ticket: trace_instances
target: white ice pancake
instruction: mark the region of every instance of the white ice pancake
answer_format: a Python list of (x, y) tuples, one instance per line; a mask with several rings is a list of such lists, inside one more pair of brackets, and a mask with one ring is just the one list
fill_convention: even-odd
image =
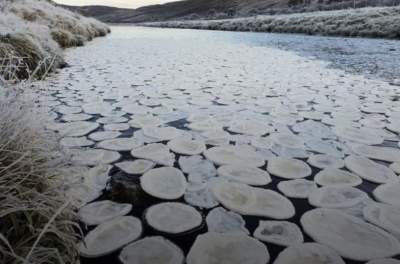
[(88, 137), (92, 140), (97, 141), (102, 141), (110, 139), (113, 139), (118, 137), (122, 134), (120, 132), (116, 131), (100, 131), (98, 132), (90, 133)]
[(367, 157), (372, 159), (385, 161), (390, 162), (400, 162), (400, 150), (399, 148), (387, 147), (374, 146), (362, 145), (357, 145), (352, 148), (355, 153), (359, 155)]
[(155, 163), (151, 161), (143, 159), (136, 159), (138, 160), (130, 161), (125, 161), (114, 164), (120, 169), (126, 173), (140, 175), (155, 167)]
[(385, 203), (400, 207), (400, 182), (393, 182), (389, 183), (383, 184), (377, 187), (373, 192), (374, 197), (379, 201), (383, 203)]
[(300, 137), (296, 135), (287, 133), (275, 133), (270, 136), (270, 139), (275, 143), (284, 147), (288, 148), (301, 149), (305, 148), (303, 139)]
[(328, 168), (332, 169), (334, 168), (338, 169), (344, 167), (344, 162), (341, 158), (334, 156), (323, 154), (317, 154), (319, 155), (314, 155), (310, 156), (307, 162), (311, 165), (317, 168), (324, 169)]
[(88, 225), (97, 225), (111, 220), (117, 217), (127, 215), (132, 209), (132, 204), (122, 204), (107, 200), (104, 201), (94, 202), (89, 204), (81, 208), (78, 213), (80, 220), (84, 223)]
[(73, 148), (76, 147), (86, 147), (94, 145), (94, 142), (90, 140), (89, 140), (85, 137), (65, 137), (60, 140), (60, 144), (65, 147)]
[(286, 179), (295, 179), (304, 178), (311, 175), (312, 171), (308, 164), (300, 160), (287, 158), (275, 157), (277, 158), (272, 158), (268, 160), (267, 168), (268, 172), (275, 176), (280, 177)]
[(266, 246), (255, 239), (243, 234), (237, 234), (205, 233), (197, 237), (187, 257), (187, 264), (214, 264), (218, 263), (235, 264), (263, 264), (268, 263), (270, 257)]
[(303, 243), (304, 239), (300, 228), (295, 224), (290, 222), (284, 221), (260, 221), (260, 222), (257, 228), (254, 232), (254, 237), (262, 241), (268, 242), (274, 244), (287, 247), (288, 246), (296, 244)]
[(318, 185), (325, 186), (347, 186), (354, 187), (359, 185), (362, 183), (362, 179), (357, 175), (344, 170), (336, 169), (324, 169), (316, 174), (314, 178), (314, 180)]
[(184, 255), (181, 249), (174, 244), (168, 240), (162, 237), (147, 237), (145, 238), (134, 242), (123, 248), (119, 256), (119, 260), (124, 264), (184, 264)]
[(140, 220), (134, 217), (130, 216), (123, 216), (121, 217), (115, 218), (98, 226), (87, 234), (83, 241), (79, 245), (79, 249), (81, 256), (92, 258), (100, 257), (111, 253), (115, 251), (129, 243), (139, 238), (142, 232), (142, 225)]
[(102, 141), (97, 144), (97, 147), (100, 148), (108, 150), (119, 151), (130, 151), (143, 145), (143, 144), (140, 140), (133, 138), (116, 138), (114, 139), (109, 139)]
[(160, 143), (156, 143), (154, 144), (150, 144), (140, 147), (137, 148), (131, 151), (131, 155), (136, 158), (140, 158), (150, 160), (158, 164), (166, 166), (173, 166), (175, 161), (175, 156), (174, 154), (170, 152), (169, 148), (165, 145)]
[(249, 215), (267, 217), (275, 219), (287, 219), (292, 217), (295, 213), (294, 207), (290, 200), (276, 192), (271, 190), (251, 187), (245, 184), (225, 182), (222, 181), (215, 184), (213, 188), (213, 192), (217, 200), (225, 207), (231, 210), (239, 213), (243, 215)]
[(161, 199), (172, 200), (180, 198), (185, 192), (187, 185), (186, 179), (181, 171), (175, 168), (171, 167), (162, 167), (160, 168), (152, 169), (145, 173), (140, 179), (140, 183), (143, 190), (147, 193), (153, 196)]
[(279, 182), (277, 186), (278, 189), (286, 196), (290, 198), (304, 198), (302, 199), (308, 198), (311, 193), (316, 189), (317, 189), (317, 185), (312, 181), (307, 180), (303, 179), (294, 179), (296, 180), (283, 181)]
[(375, 134), (368, 129), (365, 128), (361, 129), (353, 127), (348, 126), (346, 127), (336, 127), (334, 130), (335, 134), (339, 137), (352, 142), (368, 145), (378, 145), (383, 143), (384, 139), (380, 136)]
[(206, 219), (208, 230), (209, 232), (226, 233), (243, 233), (247, 235), (250, 233), (245, 226), (245, 221), (242, 216), (234, 212), (228, 211), (221, 207), (217, 207), (210, 211), (207, 216)]
[(363, 215), (366, 220), (386, 230), (394, 236), (400, 241), (400, 208), (393, 206), (384, 204), (376, 203), (372, 203), (368, 205), (363, 209)]
[(218, 165), (229, 165), (246, 164), (247, 166), (262, 167), (265, 163), (264, 159), (258, 154), (253, 150), (247, 147), (243, 146), (223, 146), (219, 147), (216, 147), (209, 149), (204, 152), (205, 157), (213, 162)]
[(72, 156), (71, 160), (75, 163), (81, 165), (85, 165), (94, 166), (102, 164), (109, 164), (115, 162), (121, 158), (121, 156), (118, 152), (106, 150), (98, 149), (88, 149), (86, 150), (79, 150), (71, 151)]
[(191, 230), (201, 225), (203, 220), (201, 215), (195, 208), (185, 204), (181, 203), (174, 203), (162, 203), (154, 205), (148, 208), (145, 213), (145, 217), (148, 224), (153, 228), (159, 231), (172, 234), (177, 234), (186, 232)]
[(337, 251), (342, 257), (359, 261), (366, 261), (378, 258), (384, 258), (393, 256), (400, 253), (400, 244), (397, 239), (385, 231), (356, 217), (346, 214), (334, 209), (323, 209), (319, 208), (306, 212), (301, 218), (301, 223), (304, 231), (312, 238), (319, 243), (327, 245)]
[(251, 185), (258, 186), (266, 185), (271, 182), (271, 178), (269, 174), (264, 170), (260, 169), (256, 167), (251, 167), (244, 165), (245, 166), (239, 165), (223, 165), (218, 168), (217, 172), (218, 176), (226, 178), (230, 180), (247, 184)]
[(194, 140), (182, 138), (177, 138), (168, 142), (168, 144), (167, 144), (170, 149), (176, 153), (186, 155), (196, 155), (200, 154), (207, 149), (203, 141), (198, 140)]
[(316, 207), (331, 208), (346, 208), (354, 206), (359, 203), (367, 199), (368, 195), (364, 192), (358, 189), (352, 187), (346, 186), (325, 186), (320, 188), (313, 191), (310, 195), (308, 200), (310, 204)]
[(274, 262), (274, 264), (345, 264), (342, 258), (332, 249), (324, 245), (316, 243), (306, 243), (300, 244), (293, 245), (287, 248), (280, 253)]
[(86, 135), (95, 130), (99, 127), (99, 124), (95, 123), (96, 122), (82, 121), (75, 121), (77, 122), (59, 123), (57, 128), (56, 131), (58, 131), (62, 136), (67, 137), (81, 137)]
[(377, 163), (367, 158), (361, 156), (351, 155), (345, 159), (345, 164), (348, 169), (362, 178), (369, 181), (380, 184), (390, 182), (396, 181), (399, 179), (396, 175), (392, 170), (385, 166)]
[(148, 126), (158, 126), (162, 124), (164, 122), (157, 117), (150, 115), (137, 115), (133, 116), (131, 121), (129, 121), (129, 125), (132, 127), (137, 128), (142, 128)]
[(173, 127), (155, 127), (145, 126), (143, 129), (143, 134), (148, 137), (156, 139), (158, 141), (166, 141), (178, 138), (183, 136), (183, 131), (175, 128)]

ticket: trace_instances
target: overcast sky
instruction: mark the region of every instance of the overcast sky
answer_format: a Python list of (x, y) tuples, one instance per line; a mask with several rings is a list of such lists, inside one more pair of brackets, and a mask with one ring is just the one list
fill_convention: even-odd
[(168, 2), (177, 1), (175, 0), (55, 0), (55, 2), (70, 5), (103, 5), (120, 7), (131, 8), (136, 8), (142, 6), (156, 4), (160, 4)]

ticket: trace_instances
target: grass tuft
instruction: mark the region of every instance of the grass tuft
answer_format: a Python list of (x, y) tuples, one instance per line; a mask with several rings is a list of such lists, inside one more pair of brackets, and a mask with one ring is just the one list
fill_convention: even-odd
[(76, 213), (71, 201), (65, 195), (66, 188), (63, 178), (65, 171), (65, 164), (60, 155), (55, 155), (60, 152), (52, 136), (43, 130), (37, 116), (32, 109), (15, 89), (5, 86), (3, 81), (0, 87), (0, 214), (0, 263), (27, 263), (31, 264), (60, 263), (71, 264), (76, 262), (78, 258), (77, 244), (79, 227), (76, 223)]

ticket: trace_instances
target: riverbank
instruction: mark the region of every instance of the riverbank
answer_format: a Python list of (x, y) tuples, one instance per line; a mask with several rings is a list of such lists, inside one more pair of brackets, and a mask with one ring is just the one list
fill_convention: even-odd
[[(66, 64), (63, 57), (62, 49), (76, 46), (80, 46), (96, 37), (104, 36), (111, 31), (106, 25), (92, 18), (87, 18), (72, 12), (56, 6), (50, 1), (41, 0), (37, 1), (29, 0), (21, 0), (11, 1), (8, 0), (0, 2), (0, 75), (10, 79), (16, 78), (21, 79), (26, 79), (32, 77), (40, 77), (53, 70)], [(16, 76), (5, 76), (10, 73)]]
[(270, 32), (281, 33), (298, 33), (312, 35), (358, 37), (385, 38), (392, 39), (400, 39), (400, 7), (388, 7), (384, 8), (366, 8), (306, 13), (286, 15), (266, 16), (259, 16), (233, 19), (215, 20), (167, 21), (163, 22), (141, 23), (140, 25), (152, 27), (179, 28), (183, 28), (213, 30), (238, 31)]
[[(45, 123), (48, 122), (49, 114), (44, 105), (37, 106), (32, 96), (37, 90), (46, 90), (45, 96), (50, 96), (49, 86), (33, 87), (33, 79), (41, 79), (54, 69), (65, 65), (63, 48), (80, 46), (96, 37), (105, 36), (110, 30), (106, 25), (93, 19), (87, 18), (55, 6), (51, 1), (39, 0), (5, 0), (0, 2), (0, 178), (0, 263), (23, 263), (42, 264), (46, 263), (63, 264), (78, 263), (79, 224), (78, 226), (76, 199), (70, 194), (71, 182), (78, 173), (76, 168), (71, 167), (68, 157), (59, 143), (56, 134), (45, 130)], [(48, 100), (47, 104), (55, 103)]]

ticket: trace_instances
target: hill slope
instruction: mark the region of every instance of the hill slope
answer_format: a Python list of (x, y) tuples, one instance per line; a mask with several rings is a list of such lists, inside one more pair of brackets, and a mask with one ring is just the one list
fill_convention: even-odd
[(159, 21), (175, 19), (208, 18), (225, 18), (234, 16), (238, 14), (247, 15), (255, 10), (259, 8), (283, 8), (288, 6), (288, 0), (247, 0), (243, 1), (235, 0), (186, 0), (184, 1), (173, 2), (161, 5), (155, 5), (147, 6), (136, 9), (125, 9), (101, 6), (67, 7), (68, 8), (88, 16), (92, 16), (106, 22), (122, 23), (127, 22), (133, 23), (137, 22), (154, 21)]
[(183, 0), (185, 1), (172, 2), (161, 5), (155, 5), (147, 6), (136, 9), (125, 9), (102, 6), (66, 7), (81, 13), (87, 16), (92, 16), (105, 22), (118, 23), (131, 23), (157, 21), (176, 20), (184, 20), (188, 19), (192, 20), (201, 19), (223, 19), (235, 17), (243, 17), (264, 14), (280, 14), (342, 9), (358, 7), (375, 6), (383, 6), (396, 5), (400, 4), (400, 0), (298, 0)]

